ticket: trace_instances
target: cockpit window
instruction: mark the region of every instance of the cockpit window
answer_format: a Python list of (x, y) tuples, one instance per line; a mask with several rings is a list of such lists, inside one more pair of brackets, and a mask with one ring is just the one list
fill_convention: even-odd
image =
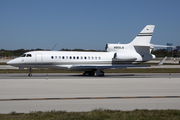
[(27, 55), (25, 54), (24, 54), (19, 57), (25, 57)]
[(32, 57), (31, 54), (27, 54), (26, 58), (27, 57)]

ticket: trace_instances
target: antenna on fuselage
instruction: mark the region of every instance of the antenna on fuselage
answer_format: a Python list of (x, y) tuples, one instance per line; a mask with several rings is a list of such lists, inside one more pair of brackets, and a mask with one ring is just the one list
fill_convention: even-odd
[(57, 42), (52, 49), (51, 51), (53, 51), (57, 44)]

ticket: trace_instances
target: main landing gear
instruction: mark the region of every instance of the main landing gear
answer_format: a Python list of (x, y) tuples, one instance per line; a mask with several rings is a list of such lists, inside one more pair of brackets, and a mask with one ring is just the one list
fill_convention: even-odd
[(99, 70), (96, 71), (96, 76), (104, 76), (104, 72)]
[(95, 74), (95, 72), (93, 71), (86, 71), (82, 74), (85, 76), (85, 75), (90, 76), (94, 76)]
[(32, 75), (32, 68), (29, 68), (29, 72), (28, 76), (31, 77)]
[(95, 71), (86, 71), (82, 74), (84, 75), (91, 76), (104, 76), (104, 72), (99, 70)]

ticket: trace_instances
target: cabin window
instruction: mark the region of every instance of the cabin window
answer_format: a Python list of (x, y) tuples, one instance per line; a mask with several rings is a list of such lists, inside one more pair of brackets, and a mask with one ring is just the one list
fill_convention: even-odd
[(95, 57), (92, 57), (92, 61), (94, 58)]
[(72, 59), (71, 55), (69, 58)]
[(61, 56), (59, 56), (59, 59), (61, 59)]
[(82, 55), (81, 58), (82, 59), (83, 59)]
[(75, 56), (73, 56), (73, 59), (75, 59)]
[(86, 59), (86, 57), (83, 58)]
[(76, 58), (79, 59), (79, 57)]
[(27, 57), (32, 57), (31, 54), (27, 54), (26, 58)]
[(95, 60), (97, 60), (97, 57), (95, 57)]
[(51, 60), (52, 59), (55, 57), (51, 56)]
[(66, 56), (66, 59), (68, 59), (68, 56)]
[(90, 59), (90, 57), (88, 56), (89, 61)]
[(57, 56), (55, 56), (55, 59), (57, 59)]
[(99, 57), (99, 61), (101, 58), (102, 57)]
[(22, 56), (21, 54), (21, 57), (25, 57), (26, 55), (27, 54), (23, 54)]
[(63, 59), (65, 59), (64, 55), (62, 58)]

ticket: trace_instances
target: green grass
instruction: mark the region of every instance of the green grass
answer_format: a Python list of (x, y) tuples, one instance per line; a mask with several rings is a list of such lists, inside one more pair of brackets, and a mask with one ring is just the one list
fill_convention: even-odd
[(127, 111), (111, 110), (98, 109), (88, 112), (74, 112), (58, 111), (54, 111), (54, 110), (46, 112), (40, 112), (42, 111), (35, 112), (31, 112), (26, 114), (24, 113), (20, 113), (12, 112), (9, 114), (0, 114), (0, 119), (3, 120), (44, 120), (179, 120), (180, 118), (180, 110), (141, 110)]
[(0, 63), (0, 65), (8, 65), (5, 63)]
[[(142, 69), (136, 68), (138, 69), (119, 69), (113, 70), (103, 71), (106, 73), (180, 73), (180, 69), (178, 68), (162, 68), (164, 69), (160, 68), (147, 68)], [(54, 69), (43, 69), (37, 70), (39, 69), (33, 69), (33, 73), (82, 73), (85, 71), (69, 71)], [(11, 73), (27, 73), (30, 72), (26, 69), (23, 70), (19, 69), (0, 69), (0, 73), (8, 73), (6, 74)]]

